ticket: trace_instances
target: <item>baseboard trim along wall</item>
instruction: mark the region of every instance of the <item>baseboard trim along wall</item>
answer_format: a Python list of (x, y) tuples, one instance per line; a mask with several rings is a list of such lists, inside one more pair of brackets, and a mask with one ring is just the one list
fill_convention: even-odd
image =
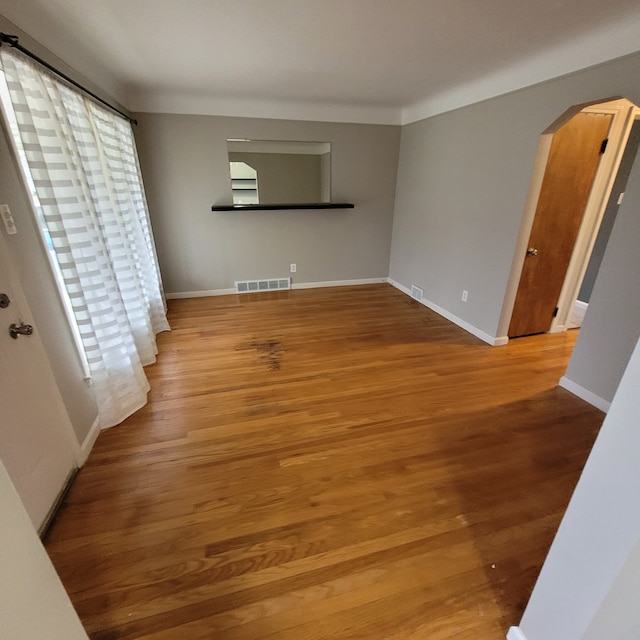
[(507, 640), (528, 640), (524, 634), (519, 627), (512, 626), (508, 631), (507, 636), (506, 635)]
[(166, 299), (179, 299), (192, 298), (216, 296), (235, 294), (238, 293), (234, 287), (229, 289), (204, 290), (196, 291), (177, 292), (171, 293), (165, 293)]
[(95, 443), (100, 432), (100, 426), (98, 416), (96, 418), (80, 447), (80, 456), (78, 462), (79, 466), (84, 465)]
[(559, 385), (585, 401), (606, 413), (608, 412), (612, 402), (607, 401), (599, 396), (564, 376), (559, 380)]
[(378, 278), (360, 279), (350, 280), (330, 281), (326, 281), (302, 283), (292, 283), (292, 289), (304, 289), (343, 286), (353, 286), (371, 284), (387, 283), (388, 278), (384, 277)]
[[(487, 343), (493, 346), (501, 346), (507, 344), (509, 338), (505, 337), (494, 337), (449, 312), (445, 309), (425, 298), (417, 301), (463, 329)], [(411, 290), (389, 277), (388, 282), (393, 286), (407, 295), (411, 297)]]
[[(292, 283), (291, 289), (303, 289), (342, 286), (349, 286), (371, 284), (384, 283), (389, 280), (385, 277), (348, 280), (312, 282), (302, 283)], [(234, 287), (229, 289), (222, 289), (165, 293), (166, 299), (178, 299), (228, 295), (238, 294)]]

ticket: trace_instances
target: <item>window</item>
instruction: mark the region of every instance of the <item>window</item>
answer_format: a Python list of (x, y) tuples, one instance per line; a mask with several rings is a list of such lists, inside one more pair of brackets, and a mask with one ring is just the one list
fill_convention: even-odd
[(77, 354), (84, 371), (85, 379), (90, 380), (90, 372), (82, 341), (69, 296), (66, 289), (61, 271), (56, 258), (51, 236), (45, 222), (41, 205), (27, 160), (22, 140), (19, 134), (15, 112), (9, 94), (4, 72), (0, 68), (0, 101), (7, 126), (11, 135), (14, 150), (18, 159), (23, 180), (37, 221), (40, 234), (65, 312), (74, 340)]
[(161, 283), (132, 128), (129, 122), (98, 104), (13, 48), (2, 46), (0, 50), (0, 67), (4, 73), (2, 93), (5, 114), (14, 142), (24, 180), (61, 295), (95, 394), (101, 427), (113, 426), (144, 405), (149, 386), (142, 366), (154, 362), (157, 352), (155, 334), (168, 329)]

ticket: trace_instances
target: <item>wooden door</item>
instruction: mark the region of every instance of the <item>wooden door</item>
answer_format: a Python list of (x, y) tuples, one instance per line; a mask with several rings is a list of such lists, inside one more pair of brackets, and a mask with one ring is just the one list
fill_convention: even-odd
[(550, 328), (582, 219), (602, 155), (602, 144), (607, 137), (613, 116), (601, 114), (579, 113), (554, 134), (542, 184), (510, 325), (508, 335), (514, 337), (546, 332)]
[(36, 529), (40, 528), (66, 482), (77, 466), (71, 425), (42, 344), (35, 326), (32, 335), (19, 335), (15, 339), (10, 336), (9, 326), (31, 322), (31, 316), (15, 270), (8, 254), (6, 242), (0, 230), (0, 292), (6, 295), (0, 303), (0, 405), (2, 412), (0, 423), (0, 456)]

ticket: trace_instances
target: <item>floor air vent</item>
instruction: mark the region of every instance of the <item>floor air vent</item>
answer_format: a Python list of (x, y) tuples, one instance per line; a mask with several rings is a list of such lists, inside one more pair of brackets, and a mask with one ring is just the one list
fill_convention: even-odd
[(287, 290), (291, 289), (291, 278), (280, 278), (278, 279), (250, 280), (244, 281), (236, 281), (235, 284), (237, 293), (245, 293), (271, 291), (278, 290)]

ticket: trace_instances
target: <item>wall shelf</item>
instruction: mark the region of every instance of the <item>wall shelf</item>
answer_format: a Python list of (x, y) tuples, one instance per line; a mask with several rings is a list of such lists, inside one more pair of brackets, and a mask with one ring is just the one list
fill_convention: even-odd
[(306, 203), (256, 204), (212, 205), (211, 211), (231, 211), (254, 210), (293, 210), (326, 209), (351, 209), (356, 206), (351, 203), (319, 202), (321, 203)]

